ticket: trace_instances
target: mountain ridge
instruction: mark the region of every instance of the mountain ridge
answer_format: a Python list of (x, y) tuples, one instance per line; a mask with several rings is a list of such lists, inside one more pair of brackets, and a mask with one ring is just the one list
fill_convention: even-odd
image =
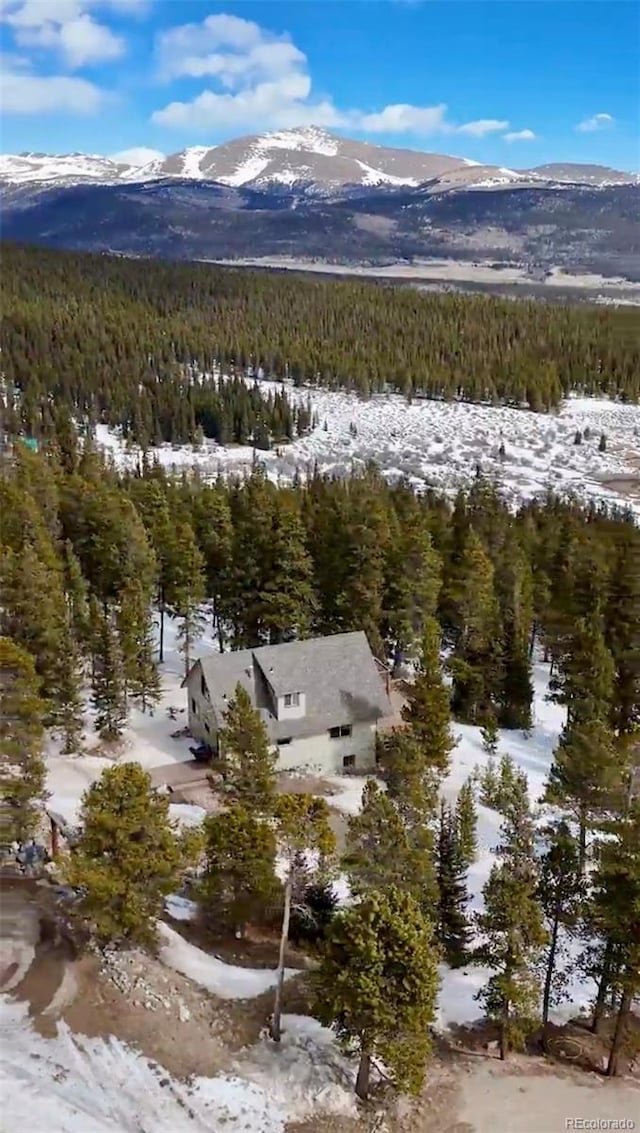
[(0, 182), (11, 185), (52, 184), (103, 184), (136, 183), (171, 178), (210, 181), (234, 187), (308, 187), (320, 192), (338, 192), (345, 187), (415, 187), (431, 182), (438, 191), (516, 184), (585, 184), (597, 187), (637, 183), (637, 175), (599, 165), (564, 162), (517, 170), (473, 161), (467, 158), (426, 151), (383, 146), (335, 135), (314, 125), (245, 136), (212, 146), (192, 146), (141, 166), (96, 154), (73, 153), (53, 155), (30, 153), (0, 155)]

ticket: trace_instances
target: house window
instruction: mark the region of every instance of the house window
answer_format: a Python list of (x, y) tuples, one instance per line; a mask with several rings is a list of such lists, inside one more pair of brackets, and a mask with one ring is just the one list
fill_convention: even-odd
[(300, 695), (298, 691), (294, 693), (286, 694), (284, 696), (284, 707), (298, 707), (300, 703)]
[(329, 729), (329, 735), (331, 739), (337, 738), (348, 737), (352, 735), (352, 725), (348, 725), (336, 726)]
[(279, 740), (278, 741), (278, 746), (282, 746), (291, 744), (292, 740), (292, 737), (286, 737)]
[(343, 769), (347, 769), (354, 768), (356, 760), (355, 754), (344, 755), (342, 762)]
[(209, 724), (205, 721), (204, 723), (204, 727), (205, 731), (209, 734), (210, 732), (210, 728)]
[(203, 674), (201, 677), (201, 692), (203, 696), (208, 698), (208, 692), (207, 685)]
[(195, 698), (191, 697), (191, 706), (192, 714), (197, 716), (198, 714), (197, 706)]

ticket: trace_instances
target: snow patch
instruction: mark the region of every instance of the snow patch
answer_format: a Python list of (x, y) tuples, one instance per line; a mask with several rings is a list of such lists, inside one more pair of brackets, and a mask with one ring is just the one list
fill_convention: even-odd
[[(277, 980), (277, 971), (269, 969), (251, 969), (227, 964), (186, 941), (181, 935), (164, 923), (158, 922), (158, 929), (160, 940), (159, 956), (162, 962), (197, 983), (211, 993), (223, 999), (252, 999), (275, 987)], [(285, 969), (285, 979), (298, 973), (292, 969)]]

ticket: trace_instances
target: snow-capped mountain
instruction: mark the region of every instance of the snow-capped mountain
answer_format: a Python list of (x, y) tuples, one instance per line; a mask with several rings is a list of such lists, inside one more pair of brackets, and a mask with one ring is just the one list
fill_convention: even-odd
[(97, 184), (114, 183), (133, 170), (133, 166), (122, 164), (101, 155), (89, 155), (78, 153), (59, 155), (51, 155), (40, 153), (23, 153), (18, 155), (0, 154), (0, 180), (12, 184), (56, 183), (63, 184), (93, 183)]
[[(27, 154), (0, 156), (0, 181), (10, 185), (47, 184), (97, 184), (134, 183), (169, 178), (219, 182), (231, 187), (280, 188), (292, 189), (299, 186), (330, 193), (345, 187), (409, 188), (428, 183), (432, 192), (505, 186), (573, 183), (593, 186), (638, 183), (635, 175), (592, 165), (554, 164), (521, 171), (485, 165), (462, 157), (380, 146), (335, 135), (314, 125), (239, 138), (212, 147), (194, 146), (168, 156), (159, 156), (147, 164), (94, 155), (76, 153), (63, 155)], [(123, 158), (143, 152), (127, 150)]]

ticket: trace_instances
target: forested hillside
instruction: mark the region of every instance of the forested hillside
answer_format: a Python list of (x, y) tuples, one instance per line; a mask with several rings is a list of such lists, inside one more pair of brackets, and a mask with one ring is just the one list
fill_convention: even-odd
[[(225, 716), (222, 772), (225, 809), (207, 817), (201, 835), (179, 835), (168, 820), (169, 796), (154, 791), (142, 765), (115, 761), (83, 796), (79, 842), (61, 864), (64, 880), (80, 894), (76, 910), (99, 943), (153, 943), (165, 893), (174, 892), (189, 862), (205, 864), (203, 883), (192, 891), (207, 922), (237, 937), (245, 923), (269, 926), (281, 915), (282, 942), (289, 932), (314, 949), (314, 1014), (341, 1036), (361, 1043), (356, 1092), (367, 1097), (372, 1044), (398, 1088), (418, 1093), (423, 1083), (438, 986), (437, 964), (477, 966), (480, 1004), (499, 1037), (501, 1058), (526, 1041), (540, 1012), (545, 1025), (576, 970), (598, 985), (592, 1029), (599, 1031), (612, 1009), (616, 1017), (607, 1073), (620, 1075), (628, 1064), (624, 1037), (638, 985), (638, 803), (631, 798), (640, 718), (640, 531), (629, 516), (548, 497), (512, 512), (482, 478), (452, 502), (432, 491), (418, 497), (407, 484), (389, 485), (372, 469), (346, 479), (312, 476), (307, 482), (278, 487), (257, 470), (242, 481), (170, 477), (147, 460), (136, 474), (119, 472), (86, 442), (75, 448), (66, 435), (35, 452), (18, 440), (4, 456), (0, 481), (0, 682), (9, 707), (0, 725), (3, 842), (36, 834), (45, 790), (44, 736), (49, 728), (60, 752), (81, 759), (90, 697), (92, 734), (104, 751), (118, 752), (131, 716), (151, 713), (162, 697), (163, 624), (172, 615), (186, 671), (203, 634), (223, 647), (241, 647), (363, 628), (377, 657), (417, 663), (402, 714), (404, 725), (379, 738), (379, 771), (387, 790), (368, 779), (359, 812), (348, 821), (342, 865), (354, 900), (345, 912), (307, 866), (309, 848), (325, 866), (336, 853), (326, 797), (276, 791), (276, 758), (261, 719), (240, 687)], [(498, 732), (515, 740), (541, 722), (533, 719), (533, 659), (543, 653), (551, 663), (550, 699), (567, 710), (543, 794), (550, 825), (537, 827), (526, 776), (506, 753), (497, 761)], [(476, 726), (491, 760), (462, 784), (454, 810), (439, 795), (455, 743), (450, 718)], [(471, 912), (467, 874), (478, 855), (476, 798), (502, 817), (495, 861), (483, 886), (481, 912)], [(282, 1003), (277, 985), (270, 1034), (279, 1041)], [(371, 1040), (361, 1040), (372, 1002), (379, 1007)], [(397, 1040), (398, 1010), (407, 1018), (402, 1043)], [(286, 868), (283, 883), (275, 875), (276, 852)]]
[(411, 290), (357, 282), (330, 282), (197, 265), (177, 265), (4, 246), (3, 253), (3, 300), (2, 350), (8, 432), (25, 431), (36, 436), (51, 435), (53, 418), (74, 416), (118, 426), (145, 445), (160, 440), (191, 441), (201, 433), (224, 441), (245, 439), (259, 424), (263, 440), (289, 436), (308, 427), (308, 419), (296, 420), (284, 398), (262, 411), (239, 386), (223, 394), (214, 378), (201, 380), (199, 375), (254, 366), (268, 376), (356, 389), (366, 396), (380, 389), (396, 389), (404, 394), (525, 405), (538, 410), (553, 408), (571, 389), (637, 401), (640, 395), (640, 327), (635, 312), (567, 307), (457, 295), (427, 295)]
[[(90, 666), (96, 701), (112, 697), (108, 731), (120, 732), (128, 700), (152, 701), (157, 682), (150, 621), (153, 607), (179, 618), (186, 666), (195, 640), (204, 632), (218, 636), (222, 646), (241, 647), (364, 628), (376, 655), (397, 662), (414, 655), (427, 618), (437, 616), (450, 654), (453, 711), (459, 719), (475, 722), (492, 714), (503, 727), (528, 727), (531, 709), (530, 657), (536, 642), (553, 658), (560, 702), (570, 704), (588, 678), (590, 697), (599, 699), (599, 717), (624, 734), (640, 724), (640, 532), (630, 518), (549, 499), (525, 506), (514, 517), (495, 490), (480, 479), (452, 505), (433, 492), (418, 498), (407, 485), (390, 486), (373, 470), (343, 481), (315, 476), (306, 484), (278, 488), (258, 470), (245, 481), (205, 483), (190, 475), (176, 481), (153, 466), (136, 475), (119, 473), (88, 447), (81, 455), (54, 446), (34, 454), (19, 443), (0, 483), (0, 509), (3, 515), (0, 630), (33, 654), (51, 719), (71, 736), (80, 725), (81, 668)], [(117, 667), (119, 679), (102, 690), (100, 674)], [(203, 622), (202, 604), (209, 601), (208, 629)]]

